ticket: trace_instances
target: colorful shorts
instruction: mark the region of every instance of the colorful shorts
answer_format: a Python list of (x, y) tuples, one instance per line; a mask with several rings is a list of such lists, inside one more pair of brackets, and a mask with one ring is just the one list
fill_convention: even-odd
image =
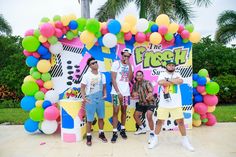
[(114, 106), (124, 105), (128, 106), (130, 103), (130, 96), (123, 96), (123, 100), (121, 105), (118, 95), (113, 94), (112, 97), (112, 102)]

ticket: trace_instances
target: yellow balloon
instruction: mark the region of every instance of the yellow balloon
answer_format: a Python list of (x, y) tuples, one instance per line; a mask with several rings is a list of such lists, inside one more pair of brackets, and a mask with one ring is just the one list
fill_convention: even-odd
[(77, 19), (75, 14), (71, 13), (73, 14), (70, 14), (66, 17), (71, 21), (72, 20), (76, 20)]
[(74, 33), (73, 34), (77, 36), (78, 34), (78, 30), (77, 29), (75, 30), (70, 30)]
[(162, 39), (162, 37), (159, 33), (155, 32), (151, 34), (150, 37), (150, 42), (155, 45), (157, 45), (161, 43)]
[(47, 23), (49, 23), (53, 26), (55, 27), (55, 25), (54, 21), (50, 21)]
[(137, 32), (137, 31), (136, 27), (132, 27), (131, 30), (131, 32), (134, 36)]
[(133, 15), (128, 15), (126, 16), (125, 17), (124, 22), (129, 23), (131, 27), (135, 26), (137, 21), (136, 17)]
[(69, 24), (70, 20), (67, 16), (63, 16), (61, 17), (61, 21), (63, 25), (63, 26), (67, 26)]
[(41, 35), (40, 34), (39, 38), (38, 38), (41, 43), (43, 43), (47, 41), (47, 38)]
[(172, 34), (176, 33), (179, 27), (179, 25), (175, 23), (171, 23), (168, 28), (168, 32), (170, 33), (174, 33)]
[(106, 22), (99, 22), (100, 24), (100, 31), (102, 28), (103, 27), (106, 25)]
[(196, 32), (192, 32), (190, 35), (189, 40), (193, 43), (198, 43), (200, 41), (201, 37), (200, 33)]
[(122, 28), (121, 31), (125, 33), (129, 32), (131, 28), (130, 24), (125, 22), (122, 24)]
[(86, 30), (84, 31), (80, 34), (80, 38), (81, 42), (85, 44), (89, 44), (94, 42), (95, 36), (94, 34)]
[(158, 26), (162, 26), (160, 25), (164, 26), (163, 25), (168, 27), (170, 22), (170, 21), (169, 17), (165, 14), (163, 14), (159, 15), (156, 19), (156, 24), (157, 22)]
[(43, 101), (44, 100), (37, 100), (35, 104), (36, 107), (42, 107)]
[(210, 78), (208, 77), (206, 77), (207, 81), (207, 83), (210, 82)]
[(53, 88), (53, 82), (51, 80), (49, 81), (44, 82), (44, 83), (43, 87), (47, 89), (49, 89)]
[(216, 108), (216, 106), (208, 106), (208, 108), (207, 112), (214, 112)]
[(39, 72), (44, 73), (48, 72), (50, 70), (51, 66), (51, 65), (50, 61), (46, 60), (40, 60), (37, 64), (37, 68)]
[(202, 93), (200, 94), (202, 95), (206, 95), (208, 93), (204, 92)]
[(37, 81), (30, 75), (29, 75), (25, 77), (23, 81), (24, 83), (28, 81), (35, 81), (33, 82)]
[(192, 125), (193, 123), (193, 126), (197, 127), (201, 126), (201, 122), (202, 124), (201, 120), (193, 120)]

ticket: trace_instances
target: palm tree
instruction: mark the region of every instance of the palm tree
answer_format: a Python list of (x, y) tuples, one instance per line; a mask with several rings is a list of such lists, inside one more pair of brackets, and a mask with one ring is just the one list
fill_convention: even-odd
[(92, 0), (81, 0), (82, 1), (80, 2), (80, 0), (77, 1), (79, 2), (77, 3), (81, 3), (81, 12), (81, 17), (88, 18), (90, 18), (90, 3), (92, 3)]
[(230, 10), (228, 10), (221, 13), (217, 20), (218, 28), (216, 32), (215, 37), (216, 41), (220, 42), (224, 44), (226, 44), (230, 42), (231, 41), (236, 38), (236, 11)]
[(12, 33), (12, 29), (8, 22), (5, 20), (2, 14), (0, 14), (0, 34), (2, 35), (3, 34), (7, 34), (8, 35)]
[(95, 16), (100, 20), (98, 21), (105, 21), (110, 18), (114, 18), (117, 14), (118, 16), (130, 2), (134, 2), (139, 10), (139, 14), (140, 18), (146, 18), (149, 20), (155, 20), (156, 16), (160, 14), (164, 13), (168, 15), (171, 19), (176, 20), (174, 21), (179, 20), (179, 22), (183, 22), (186, 23), (190, 22), (190, 18), (193, 17), (192, 11), (192, 7), (190, 7), (194, 4), (198, 4), (196, 5), (200, 6), (204, 5), (207, 6), (211, 4), (211, 0), (196, 0), (192, 3), (190, 3), (185, 0), (107, 0), (105, 4), (101, 6)]

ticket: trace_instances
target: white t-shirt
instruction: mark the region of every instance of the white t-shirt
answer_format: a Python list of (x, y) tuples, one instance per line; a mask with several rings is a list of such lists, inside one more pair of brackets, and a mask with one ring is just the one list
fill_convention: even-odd
[(92, 94), (103, 90), (103, 87), (100, 87), (100, 82), (102, 78), (102, 83), (103, 85), (106, 84), (106, 79), (104, 74), (99, 72), (97, 75), (96, 75), (91, 72), (86, 72), (88, 73), (84, 74), (81, 82), (82, 84), (86, 85), (86, 95)]
[[(159, 88), (160, 99), (159, 106), (165, 108), (170, 108), (181, 107), (182, 105), (182, 101), (181, 97), (180, 86), (175, 84), (173, 84), (167, 87), (161, 86)], [(158, 83), (161, 80), (169, 79), (182, 78), (178, 72), (170, 73), (166, 72), (162, 72), (158, 78)], [(164, 98), (164, 94), (163, 90), (164, 91), (170, 94), (171, 101), (166, 101)]]
[[(120, 92), (123, 96), (130, 96), (129, 78), (129, 67), (128, 65), (124, 65), (120, 62), (122, 61), (115, 61), (112, 65), (111, 71), (117, 73), (116, 78), (117, 85)], [(117, 94), (117, 92), (115, 90), (113, 86), (112, 85), (112, 89), (111, 94)], [(132, 70), (133, 72), (133, 68), (132, 66)]]

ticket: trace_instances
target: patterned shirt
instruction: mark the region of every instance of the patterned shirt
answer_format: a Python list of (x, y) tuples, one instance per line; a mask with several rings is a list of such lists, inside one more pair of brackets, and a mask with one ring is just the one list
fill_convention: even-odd
[(139, 82), (137, 81), (134, 83), (132, 92), (137, 92), (139, 95), (139, 104), (142, 105), (154, 105), (154, 100), (148, 101), (146, 98), (148, 94), (148, 93), (152, 93), (153, 91), (153, 87), (152, 85), (149, 81), (145, 80), (141, 81), (143, 82)]

